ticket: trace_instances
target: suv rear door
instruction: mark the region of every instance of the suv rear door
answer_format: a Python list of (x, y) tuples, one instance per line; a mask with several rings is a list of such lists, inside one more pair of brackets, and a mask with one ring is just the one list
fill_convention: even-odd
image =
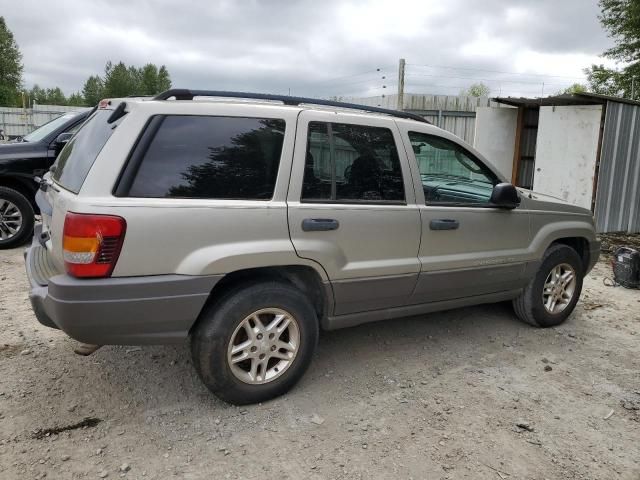
[(406, 304), (416, 283), (420, 265), (417, 255), (420, 241), (420, 215), (416, 203), (408, 162), (396, 124), (391, 119), (329, 112), (303, 111), (299, 117), (292, 171), (287, 201), (290, 235), (298, 256), (318, 262), (324, 268), (333, 286), (336, 315), (393, 307)]
[[(80, 190), (98, 155), (119, 124), (119, 121), (109, 123), (108, 120), (113, 111), (109, 109), (99, 109), (94, 112), (81, 127), (76, 134), (65, 146), (56, 160), (55, 168), (51, 176), (52, 181), (45, 192), (38, 193), (36, 199), (41, 209), (43, 226), (43, 233), (50, 235), (50, 240), (46, 246), (53, 251), (54, 259), (61, 270), (64, 263), (62, 255), (62, 237), (65, 218), (70, 203)], [(53, 240), (58, 248), (51, 248)]]

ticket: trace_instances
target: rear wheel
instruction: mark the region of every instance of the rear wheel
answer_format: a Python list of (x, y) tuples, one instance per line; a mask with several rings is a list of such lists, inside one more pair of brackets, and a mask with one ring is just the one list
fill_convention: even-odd
[(194, 330), (191, 339), (191, 348), (194, 365), (201, 379), (212, 392), (225, 401), (235, 404), (244, 404), (261, 402), (285, 393), (300, 379), (309, 365), (318, 340), (318, 324), (315, 311), (309, 300), (299, 291), (290, 285), (273, 282), (266, 282), (252, 285), (232, 291), (206, 309)]
[(573, 311), (579, 299), (582, 287), (584, 270), (581, 259), (577, 252), (570, 247), (565, 245), (557, 244), (550, 247), (546, 252), (537, 274), (519, 297), (513, 301), (514, 310), (520, 319), (534, 326), (541, 327), (551, 327), (561, 324)]
[(21, 193), (13, 189), (5, 187), (0, 187), (0, 249), (6, 249), (15, 247), (24, 244), (32, 234), (35, 220), (33, 207), (27, 198)]

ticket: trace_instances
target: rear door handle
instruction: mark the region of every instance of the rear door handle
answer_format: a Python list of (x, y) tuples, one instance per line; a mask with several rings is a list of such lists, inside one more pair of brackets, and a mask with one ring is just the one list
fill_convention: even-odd
[(455, 230), (459, 228), (459, 221), (454, 219), (436, 219), (430, 221), (430, 230)]
[(336, 230), (339, 228), (339, 224), (338, 220), (332, 219), (311, 218), (307, 218), (302, 221), (302, 230), (307, 232), (316, 231), (327, 231)]

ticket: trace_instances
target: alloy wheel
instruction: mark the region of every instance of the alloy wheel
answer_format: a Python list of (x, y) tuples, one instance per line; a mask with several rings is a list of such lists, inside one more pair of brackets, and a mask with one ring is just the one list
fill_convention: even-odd
[(262, 384), (271, 382), (283, 374), (292, 364), (298, 352), (300, 345), (300, 331), (296, 319), (289, 313), (281, 309), (273, 308), (267, 308), (256, 311), (242, 320), (232, 335), (228, 346), (227, 359), (230, 368), (235, 377), (245, 383), (252, 384)]
[(7, 200), (0, 199), (0, 240), (9, 240), (20, 232), (23, 222), (22, 214), (15, 204)]
[(543, 288), (542, 298), (544, 306), (547, 312), (551, 314), (557, 314), (563, 311), (571, 302), (574, 296), (576, 288), (576, 273), (573, 267), (569, 264), (563, 263), (553, 268), (548, 275)]

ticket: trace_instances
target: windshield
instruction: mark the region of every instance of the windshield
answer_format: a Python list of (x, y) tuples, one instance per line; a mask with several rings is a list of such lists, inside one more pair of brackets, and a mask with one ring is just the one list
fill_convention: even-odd
[(56, 167), (53, 174), (53, 179), (64, 188), (77, 194), (81, 186), (98, 155), (120, 121), (109, 124), (107, 120), (113, 112), (109, 110), (98, 110), (84, 123), (80, 129), (66, 145), (60, 153), (55, 163)]
[(62, 115), (50, 121), (27, 135), (23, 137), (23, 141), (30, 142), (37, 142), (43, 139), (48, 135), (57, 129), (61, 127), (70, 120), (77, 116), (79, 112), (74, 112)]

